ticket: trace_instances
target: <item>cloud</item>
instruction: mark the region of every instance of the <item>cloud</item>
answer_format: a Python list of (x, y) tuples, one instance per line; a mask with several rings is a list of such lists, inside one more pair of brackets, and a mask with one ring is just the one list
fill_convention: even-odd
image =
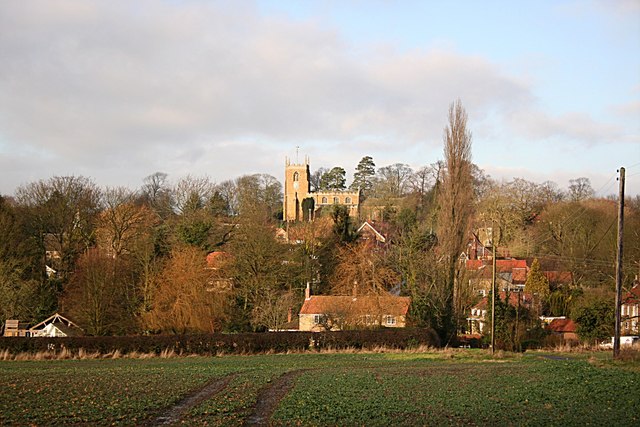
[[(164, 2), (49, 1), (45, 2), (5, 2), (0, 5), (0, 135), (6, 162), (37, 169), (45, 177), (67, 171), (88, 174), (100, 182), (133, 182), (157, 170), (178, 174), (201, 172), (222, 180), (246, 173), (264, 171), (279, 175), (282, 157), (299, 144), (324, 163), (336, 155), (326, 150), (328, 146), (340, 151), (341, 161), (355, 164), (365, 154), (384, 154), (387, 159), (399, 158), (398, 152), (426, 145), (429, 151), (440, 145), (448, 104), (461, 97), (473, 123), (485, 132), (505, 125), (534, 138), (567, 137), (597, 143), (620, 130), (578, 113), (554, 118), (539, 112), (529, 83), (505, 73), (487, 58), (434, 49), (398, 52), (386, 46), (352, 46), (335, 29), (323, 27), (316, 21), (292, 21), (283, 17), (261, 16), (252, 3)], [(0, 191), (11, 191), (20, 173), (16, 170)]]

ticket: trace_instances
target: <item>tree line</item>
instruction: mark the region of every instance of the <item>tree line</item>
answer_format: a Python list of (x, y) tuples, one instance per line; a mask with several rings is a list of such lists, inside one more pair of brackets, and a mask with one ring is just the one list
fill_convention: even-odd
[[(443, 136), (444, 159), (414, 170), (404, 163), (377, 168), (371, 156), (364, 156), (356, 167), (350, 189), (360, 189), (364, 203), (377, 207), (388, 242), (382, 246), (357, 237), (358, 220), (349, 216), (346, 207), (337, 205), (311, 222), (282, 224), (282, 186), (275, 177), (264, 174), (247, 175), (215, 184), (205, 177), (186, 176), (172, 183), (164, 173), (149, 175), (138, 189), (98, 187), (90, 178), (76, 176), (54, 177), (20, 186), (13, 197), (0, 197), (0, 319), (16, 318), (34, 323), (57, 311), (67, 313), (91, 335), (205, 331), (255, 331), (283, 328), (297, 314), (307, 282), (316, 294), (384, 295), (390, 292), (411, 297), (410, 322), (434, 328), (445, 343), (464, 329), (467, 310), (480, 299), (469, 285), (469, 274), (459, 257), (468, 250), (469, 237), (480, 228), (491, 227), (494, 244), (509, 251), (509, 256), (540, 260), (546, 269), (572, 272), (572, 283), (540, 292), (539, 313), (567, 313), (585, 306), (587, 300), (607, 301), (613, 288), (616, 208), (612, 198), (597, 198), (587, 178), (576, 178), (564, 191), (552, 182), (536, 183), (519, 178), (501, 182), (492, 179), (471, 161), (472, 136), (467, 126), (467, 115), (460, 101), (451, 105)], [(625, 283), (627, 287), (640, 267), (639, 202), (638, 197), (627, 201)], [(313, 191), (347, 189), (345, 169), (338, 166), (315, 171), (310, 178)]]

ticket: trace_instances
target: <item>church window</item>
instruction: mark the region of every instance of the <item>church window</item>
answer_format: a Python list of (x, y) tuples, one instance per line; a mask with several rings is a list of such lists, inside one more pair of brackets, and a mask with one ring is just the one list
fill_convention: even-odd
[(299, 181), (299, 173), (297, 172), (296, 171), (293, 175), (293, 181), (295, 182)]
[(338, 197), (334, 197), (333, 199), (333, 203), (335, 204), (339, 204), (340, 202)]
[(327, 204), (328, 202), (328, 201), (327, 197), (322, 197), (321, 203), (323, 204)]
[(346, 197), (345, 200), (345, 204), (351, 204), (351, 199), (350, 197)]

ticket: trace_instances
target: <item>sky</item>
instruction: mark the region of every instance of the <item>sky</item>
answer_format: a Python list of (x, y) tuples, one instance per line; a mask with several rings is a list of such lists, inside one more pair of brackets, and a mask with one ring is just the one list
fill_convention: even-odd
[(494, 179), (505, 182), (517, 177), (539, 182), (552, 181), (566, 189), (571, 178), (588, 177), (599, 197), (617, 193), (617, 168), (626, 167), (626, 194), (640, 195), (640, 0), (520, 1), (280, 1), (108, 1), (8, 0), (0, 2), (0, 194), (10, 195), (21, 185), (55, 176), (80, 175), (92, 178), (98, 185), (139, 188), (146, 176), (163, 171), (173, 182), (188, 175), (207, 176), (217, 183), (246, 174), (268, 173), (283, 181), (285, 157), (302, 160), (309, 155), (311, 168), (342, 166), (351, 175), (361, 157), (372, 156), (378, 168), (399, 162), (418, 168), (443, 159), (443, 134), (449, 105), (459, 98), (468, 113), (474, 162)]

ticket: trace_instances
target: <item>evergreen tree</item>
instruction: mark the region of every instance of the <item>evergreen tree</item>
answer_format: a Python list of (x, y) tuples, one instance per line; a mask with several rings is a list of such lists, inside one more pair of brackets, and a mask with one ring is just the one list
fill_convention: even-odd
[(353, 182), (350, 186), (350, 189), (355, 190), (359, 189), (365, 194), (369, 193), (373, 186), (373, 179), (375, 176), (375, 164), (372, 157), (366, 156), (361, 159), (356, 168), (356, 172), (354, 174), (354, 178)]
[(320, 189), (325, 191), (329, 190), (342, 190), (346, 189), (346, 171), (341, 167), (333, 167), (331, 170), (323, 174), (321, 178), (320, 185)]
[(542, 314), (542, 306), (548, 298), (550, 293), (549, 282), (541, 268), (537, 258), (533, 260), (533, 261), (525, 283), (525, 290), (533, 294), (534, 300), (534, 304), (539, 315)]

